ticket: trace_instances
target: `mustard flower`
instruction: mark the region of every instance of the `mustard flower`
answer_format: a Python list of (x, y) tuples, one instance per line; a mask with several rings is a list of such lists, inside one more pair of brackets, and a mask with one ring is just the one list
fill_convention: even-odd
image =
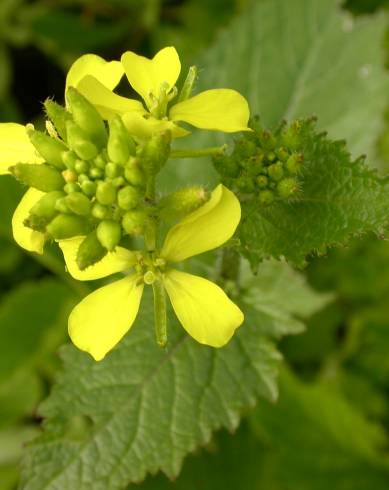
[[(247, 127), (249, 116), (249, 108), (246, 99), (235, 90), (227, 89), (217, 89), (207, 90), (195, 96), (186, 98), (190, 94), (193, 82), (192, 76), (178, 99), (178, 103), (174, 101), (178, 94), (176, 85), (181, 69), (180, 59), (174, 47), (166, 47), (158, 52), (151, 60), (129, 51), (123, 54), (120, 61), (107, 62), (96, 55), (83, 55), (71, 66), (67, 78), (67, 87), (74, 86), (94, 105), (105, 119), (109, 119), (115, 114), (121, 115), (126, 126), (131, 134), (140, 138), (146, 138), (156, 131), (171, 130), (174, 137), (186, 136), (190, 132), (177, 125), (176, 122), (185, 122), (197, 128), (227, 132), (234, 132), (251, 130)], [(113, 91), (124, 73), (133, 89), (143, 98), (144, 105), (139, 101), (117, 95)]]
[(170, 229), (160, 251), (152, 254), (130, 251), (124, 248), (118, 247), (99, 262), (83, 271), (78, 268), (76, 261), (76, 254), (83, 237), (60, 241), (60, 246), (63, 252), (69, 273), (78, 280), (92, 280), (108, 276), (115, 273), (135, 270), (124, 278), (96, 290), (81, 301), (74, 309), (69, 318), (69, 334), (74, 344), (79, 348), (90, 353), (95, 360), (100, 360), (118, 343), (131, 327), (138, 313), (144, 285), (150, 284), (155, 280), (161, 281), (169, 297), (176, 315), (184, 328), (198, 342), (215, 347), (221, 347), (229, 341), (236, 329), (242, 324), (244, 317), (242, 312), (227, 296), (220, 287), (206, 279), (175, 269), (172, 265), (188, 258), (219, 247), (232, 236), (240, 220), (241, 213), (239, 201), (234, 194), (221, 184), (212, 193), (210, 200)]

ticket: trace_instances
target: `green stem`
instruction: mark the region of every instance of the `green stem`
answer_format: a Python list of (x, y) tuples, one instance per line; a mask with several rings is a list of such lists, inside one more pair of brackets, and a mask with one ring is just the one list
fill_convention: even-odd
[(213, 147), (202, 149), (193, 150), (191, 149), (173, 150), (170, 154), (170, 158), (178, 159), (179, 158), (198, 158), (202, 157), (211, 156), (223, 155), (227, 146), (223, 145), (218, 147)]
[(166, 295), (162, 280), (158, 278), (152, 285), (153, 289), (154, 299), (154, 308), (155, 330), (157, 344), (161, 347), (165, 347), (167, 343), (167, 323), (166, 300)]
[(222, 279), (237, 282), (239, 278), (240, 268), (240, 258), (238, 253), (234, 249), (230, 248), (224, 248), (222, 254), (221, 270), (220, 273)]

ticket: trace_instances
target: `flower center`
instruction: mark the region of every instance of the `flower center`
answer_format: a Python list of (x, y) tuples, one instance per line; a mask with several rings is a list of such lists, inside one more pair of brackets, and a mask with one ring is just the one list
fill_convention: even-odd
[(139, 252), (137, 255), (137, 264), (135, 265), (135, 269), (138, 275), (139, 275), (140, 281), (147, 285), (151, 285), (162, 276), (166, 268), (166, 260), (162, 258), (157, 256), (156, 252)]
[(177, 95), (178, 91), (176, 86), (169, 88), (169, 84), (166, 82), (164, 82), (160, 85), (159, 94), (150, 93), (149, 98), (148, 108), (151, 115), (157, 119), (161, 119), (166, 118), (168, 105)]

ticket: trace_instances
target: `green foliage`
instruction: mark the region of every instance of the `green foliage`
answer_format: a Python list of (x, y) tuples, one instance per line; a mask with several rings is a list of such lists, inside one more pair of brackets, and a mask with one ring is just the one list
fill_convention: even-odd
[[(255, 268), (262, 259), (269, 256), (278, 257), (284, 256), (288, 260), (299, 266), (303, 264), (307, 255), (316, 252), (322, 253), (329, 246), (345, 243), (351, 236), (372, 231), (379, 234), (384, 232), (388, 223), (389, 209), (389, 180), (381, 178), (367, 167), (363, 159), (353, 160), (347, 151), (344, 142), (332, 142), (323, 134), (317, 134), (311, 120), (300, 122), (301, 128), (297, 150), (305, 159), (300, 171), (301, 189), (294, 198), (286, 201), (280, 198), (272, 203), (265, 205), (255, 198), (245, 199), (242, 206), (242, 221), (237, 235), (241, 241), (241, 250)], [(260, 197), (261, 190), (257, 189)]]
[[(44, 435), (30, 446), (25, 461), (24, 488), (30, 490), (48, 488), (87, 488), (90, 480), (104, 482), (105, 488), (122, 488), (126, 482), (143, 480), (146, 473), (161, 470), (171, 477), (177, 475), (186, 454), (209, 441), (213, 430), (223, 427), (233, 430), (237, 427), (242, 410), (254, 405), (259, 395), (274, 400), (277, 394), (276, 379), (280, 356), (273, 345), (272, 338), (300, 331), (303, 326), (292, 317), (297, 311), (306, 314), (302, 299), (314, 299), (317, 307), (324, 303), (301, 280), (288, 271), (289, 276), (294, 287), (290, 297), (295, 298), (292, 308), (281, 308), (283, 290), (273, 290), (265, 304), (243, 306), (246, 313), (246, 321), (234, 339), (223, 349), (212, 349), (198, 344), (185, 335), (175, 320), (171, 319), (169, 337), (170, 341), (167, 350), (162, 350), (153, 343), (152, 314), (149, 304), (145, 305), (131, 332), (107, 359), (98, 364), (73, 348), (64, 349), (65, 368), (52, 395), (42, 408), (40, 413), (46, 418)], [(280, 268), (269, 266), (265, 278), (251, 279), (250, 292), (259, 296), (271, 281), (276, 282)], [(75, 424), (82, 424), (75, 437), (71, 428)], [(104, 465), (96, 465), (96, 457), (104, 461)]]

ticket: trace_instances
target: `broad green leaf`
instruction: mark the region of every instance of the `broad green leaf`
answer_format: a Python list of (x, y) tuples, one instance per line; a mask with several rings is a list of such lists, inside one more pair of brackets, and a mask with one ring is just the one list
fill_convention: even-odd
[(37, 362), (38, 356), (45, 351), (44, 346), (47, 338), (50, 334), (50, 330), (58, 328), (58, 324), (65, 331), (64, 315), (69, 311), (69, 305), (74, 299), (68, 287), (54, 280), (47, 279), (32, 283), (25, 283), (14, 289), (7, 295), (3, 297), (0, 303), (0, 334), (1, 338), (0, 351), (0, 382), (5, 380), (18, 370), (23, 365), (30, 365)]
[(279, 403), (275, 405), (261, 404), (252, 419), (259, 437), (267, 446), (269, 455), (268, 478), (264, 488), (279, 488), (283, 490), (327, 490), (331, 488), (335, 490), (365, 490), (370, 487), (376, 490), (386, 489), (389, 478), (389, 455), (385, 449), (388, 441), (383, 427), (365, 418), (362, 413), (339, 393), (335, 392), (322, 383), (310, 384), (301, 382), (285, 370), (281, 378)]
[[(44, 433), (29, 447), (24, 462), (24, 490), (75, 489), (82, 490), (91, 488), (108, 490), (123, 489), (127, 483), (141, 481), (147, 473), (154, 473), (161, 470), (171, 478), (177, 475), (186, 454), (209, 441), (213, 431), (223, 427), (232, 430), (237, 427), (242, 411), (254, 405), (260, 396), (274, 400), (277, 394), (276, 377), (280, 358), (272, 339), (288, 333), (294, 333), (302, 328), (285, 306), (283, 310), (280, 297), (269, 298), (267, 308), (243, 305), (247, 319), (230, 343), (223, 349), (214, 349), (199, 345), (186, 335), (175, 319), (171, 318), (169, 325), (169, 344), (166, 350), (159, 349), (154, 341), (153, 316), (147, 296), (135, 325), (119, 345), (104, 361), (97, 363), (91, 360), (88, 355), (70, 347), (64, 349), (63, 354), (65, 365), (52, 394), (42, 407), (40, 413), (45, 418)], [(291, 295), (300, 299), (291, 302), (297, 305), (306, 291), (309, 302), (314, 294), (297, 280)], [(255, 286), (259, 296), (268, 287), (257, 278)], [(279, 295), (284, 294), (279, 287)]]
[(292, 201), (279, 200), (267, 206), (262, 205), (254, 198), (242, 203), (242, 218), (238, 233), (242, 245), (241, 250), (255, 268), (263, 258), (270, 256), (277, 258), (283, 256), (289, 261), (299, 266), (304, 264), (307, 255), (317, 252), (324, 252), (328, 246), (340, 245), (345, 243), (353, 236), (369, 232), (381, 234), (385, 231), (389, 218), (389, 178), (381, 178), (367, 167), (363, 159), (353, 160), (347, 150), (343, 142), (330, 140), (323, 134), (318, 134), (309, 121), (303, 122), (302, 141), (300, 149), (304, 156), (304, 162), (301, 173), (301, 190)]

